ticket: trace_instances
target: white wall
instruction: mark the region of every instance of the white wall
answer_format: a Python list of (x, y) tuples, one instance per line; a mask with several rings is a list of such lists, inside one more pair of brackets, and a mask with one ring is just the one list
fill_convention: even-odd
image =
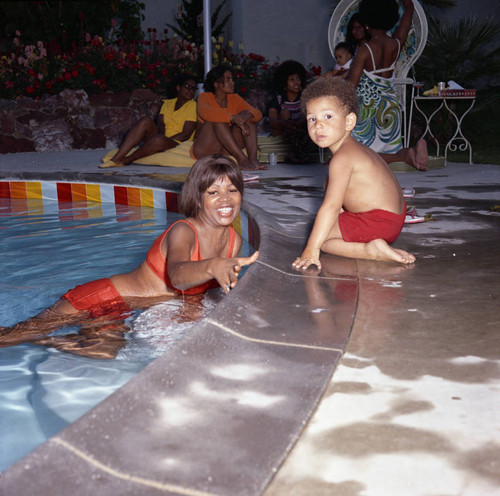
[(306, 66), (311, 65), (333, 66), (333, 61), (328, 46), (328, 26), (331, 9), (331, 0), (255, 0), (249, 1), (233, 0), (232, 30), (231, 34), (235, 41), (243, 41), (245, 45), (245, 52), (254, 52), (266, 56), (271, 62), (292, 59), (297, 60)]
[[(328, 25), (332, 10), (333, 0), (228, 0), (222, 14), (232, 12), (227, 28), (226, 38), (233, 40), (236, 46), (240, 42), (244, 43), (246, 53), (252, 52), (265, 56), (270, 62), (281, 61), (291, 58), (299, 61), (307, 67), (311, 65), (320, 65), (324, 72), (333, 66), (333, 60), (328, 47)], [(155, 27), (161, 34), (167, 23), (174, 24), (179, 0), (142, 0), (146, 3), (144, 28)], [(455, 8), (439, 16), (451, 21), (467, 15), (475, 15), (480, 18), (496, 15), (497, 19), (500, 13), (499, 5), (500, 0), (458, 0)], [(211, 0), (212, 9), (220, 4), (220, 0)]]

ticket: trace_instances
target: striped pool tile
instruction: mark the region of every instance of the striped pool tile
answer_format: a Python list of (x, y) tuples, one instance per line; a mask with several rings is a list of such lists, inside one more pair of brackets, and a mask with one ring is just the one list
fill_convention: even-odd
[[(180, 206), (180, 194), (157, 189), (105, 184), (78, 183), (39, 181), (0, 181), (0, 198), (9, 198), (26, 201), (11, 207), (11, 213), (35, 214), (43, 212), (43, 200), (57, 201), (62, 204), (77, 202), (89, 202), (105, 204), (115, 204), (116, 211), (119, 216), (118, 220), (130, 220), (130, 216), (140, 215), (136, 213), (131, 213), (123, 207), (128, 206), (145, 207), (160, 209), (173, 213), (182, 213)], [(259, 230), (254, 220), (242, 212), (234, 222), (235, 229), (254, 247), (259, 247)], [(102, 216), (102, 209), (99, 208), (84, 212), (70, 212), (61, 214), (68, 219), (83, 215), (94, 217)], [(145, 211), (140, 214), (142, 218), (153, 218), (155, 213)]]

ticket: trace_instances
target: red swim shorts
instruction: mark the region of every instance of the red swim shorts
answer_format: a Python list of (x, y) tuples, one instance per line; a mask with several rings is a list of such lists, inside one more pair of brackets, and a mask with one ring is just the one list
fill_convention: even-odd
[(91, 317), (112, 316), (117, 318), (122, 314), (131, 310), (108, 278), (104, 278), (79, 285), (69, 291), (61, 297), (67, 299), (78, 311), (88, 311)]
[(375, 239), (383, 238), (388, 244), (394, 242), (399, 235), (403, 227), (406, 214), (406, 203), (403, 212), (399, 215), (385, 210), (377, 209), (366, 212), (354, 213), (346, 211), (342, 212), (339, 216), (339, 227), (344, 241), (366, 243)]

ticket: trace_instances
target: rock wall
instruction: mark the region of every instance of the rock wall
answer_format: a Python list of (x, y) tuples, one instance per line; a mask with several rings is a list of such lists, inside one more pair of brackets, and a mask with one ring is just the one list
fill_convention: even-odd
[(32, 151), (58, 151), (78, 149), (116, 148), (132, 124), (144, 115), (156, 116), (163, 98), (149, 90), (136, 90), (132, 92), (107, 93), (89, 96), (84, 90), (74, 90), (66, 89), (59, 94), (36, 100), (24, 97), (18, 100), (0, 100), (0, 153), (12, 153)]
[[(84, 90), (75, 90), (65, 89), (59, 95), (47, 96), (39, 100), (35, 100), (25, 97), (18, 100), (0, 100), (0, 153), (60, 151), (79, 149), (110, 149), (118, 147), (128, 130), (139, 118), (148, 115), (154, 118), (160, 109), (163, 97), (149, 90), (143, 89), (130, 92), (107, 93), (89, 96)], [(247, 97), (249, 103), (264, 112), (269, 95), (266, 91), (254, 90)], [(259, 125), (259, 133), (265, 133), (265, 119)]]

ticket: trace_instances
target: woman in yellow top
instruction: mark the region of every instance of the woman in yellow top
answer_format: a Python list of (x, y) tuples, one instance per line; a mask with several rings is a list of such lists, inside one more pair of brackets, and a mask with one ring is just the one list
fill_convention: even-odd
[[(188, 140), (193, 140), (196, 127), (197, 115), (197, 105), (193, 99), (196, 91), (196, 82), (194, 77), (187, 74), (179, 75), (176, 86), (177, 98), (165, 100), (157, 119), (157, 124), (149, 117), (143, 117), (130, 129), (116, 154), (108, 161), (101, 164), (100, 168), (119, 167), (128, 165), (141, 158), (174, 148), (181, 142)], [(141, 144), (132, 154), (127, 155), (131, 149)]]

